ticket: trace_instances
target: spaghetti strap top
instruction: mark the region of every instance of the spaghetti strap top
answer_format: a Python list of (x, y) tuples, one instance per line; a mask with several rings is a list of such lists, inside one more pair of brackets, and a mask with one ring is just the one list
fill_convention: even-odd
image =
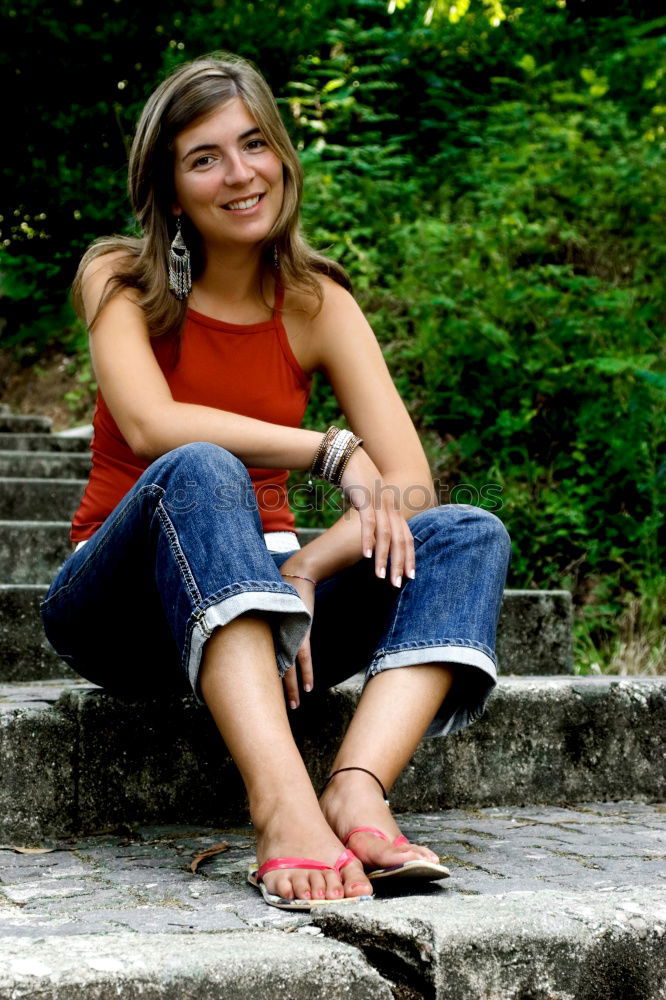
[[(181, 332), (180, 352), (177, 362), (173, 364), (173, 338), (150, 338), (155, 357), (169, 385), (173, 399), (178, 402), (204, 405), (281, 425), (300, 427), (309, 398), (313, 378), (303, 370), (291, 349), (281, 315), (284, 301), (284, 287), (279, 283), (275, 290), (275, 302), (271, 319), (253, 324), (235, 324), (209, 317), (189, 308)], [(86, 490), (72, 521), (70, 540), (75, 543), (91, 537), (150, 464), (133, 453), (123, 437), (104, 400), (102, 393), (98, 390), (93, 422), (92, 466)], [(289, 506), (287, 487), (289, 470), (248, 467), (264, 532), (295, 532), (295, 517)]]

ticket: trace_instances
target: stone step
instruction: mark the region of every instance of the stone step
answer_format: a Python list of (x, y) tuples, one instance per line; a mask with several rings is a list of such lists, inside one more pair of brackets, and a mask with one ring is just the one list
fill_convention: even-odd
[(0, 432), (5, 433), (47, 433), (51, 431), (52, 425), (52, 419), (41, 416), (12, 414), (0, 412)]
[[(45, 641), (39, 611), (39, 604), (55, 571), (71, 551), (68, 522), (35, 521), (31, 522), (0, 522), (0, 579), (12, 581), (0, 586), (0, 681), (35, 680), (69, 675), (70, 671)], [(572, 672), (571, 596), (567, 591), (507, 591), (504, 595), (498, 631), (497, 648), (501, 672), (507, 674), (564, 674)], [(303, 529), (297, 533), (301, 544), (305, 544), (322, 529)]]
[(86, 479), (66, 479), (11, 477), (2, 477), (0, 481), (0, 514), (4, 520), (25, 519), (38, 520), (71, 519), (78, 506), (86, 486)]
[[(113, 696), (80, 680), (0, 686), (0, 844), (109, 828), (122, 823), (200, 823), (217, 826), (248, 821), (245, 796), (239, 776), (206, 710), (191, 697), (141, 701)], [(623, 798), (662, 802), (666, 796), (664, 737), (666, 729), (666, 678), (561, 677), (557, 678), (501, 678), (482, 718), (460, 733), (424, 741), (390, 794), (395, 811), (566, 803)], [(356, 680), (306, 698), (303, 707), (291, 716), (297, 740), (316, 787), (322, 785), (361, 690)]]
[(83, 452), (88, 452), (90, 448), (90, 438), (63, 436), (57, 434), (29, 433), (18, 432), (14, 433), (0, 433), (0, 448), (4, 451), (11, 450), (24, 451)]
[[(509, 1000), (601, 1000), (663, 1000), (666, 891), (662, 880), (665, 823), (663, 808), (623, 800), (618, 803), (585, 802), (576, 808), (529, 807), (491, 808), (401, 815), (400, 824), (408, 838), (437, 850), (452, 874), (444, 881), (401, 888), (376, 882), (376, 899), (299, 914), (268, 907), (244, 878), (255, 853), (252, 828), (141, 827), (53, 844), (53, 853), (26, 855), (0, 850), (0, 999), (149, 997), (236, 998), (311, 1000), (315, 996), (352, 999)], [(228, 848), (192, 873), (188, 865), (197, 854), (223, 840)]]
[(0, 682), (73, 677), (74, 673), (55, 652), (45, 637), (39, 612), (39, 603), (47, 591), (44, 585), (19, 584), (13, 585), (0, 584)]
[[(554, 675), (571, 673), (571, 600), (568, 592), (561, 591), (539, 592), (505, 590), (498, 629), (497, 647), (500, 669), (503, 674), (522, 675)], [(48, 589), (47, 584), (16, 583), (0, 585), (0, 681), (28, 681), (69, 675), (69, 670), (44, 639), (38, 604)], [(34, 553), (48, 533), (36, 531), (31, 540)]]
[[(48, 585), (55, 572), (72, 550), (69, 538), (70, 522), (62, 520), (0, 520), (0, 580), (6, 583), (40, 583)], [(302, 546), (321, 533), (322, 529), (299, 529), (297, 535)]]
[(58, 478), (84, 480), (89, 473), (91, 462), (89, 454), (85, 453), (71, 452), (36, 451), (0, 450), (0, 477)]
[(72, 550), (68, 537), (70, 526), (69, 521), (28, 521), (0, 520), (0, 580), (7, 584), (32, 584), (39, 583), (47, 586), (57, 569)]

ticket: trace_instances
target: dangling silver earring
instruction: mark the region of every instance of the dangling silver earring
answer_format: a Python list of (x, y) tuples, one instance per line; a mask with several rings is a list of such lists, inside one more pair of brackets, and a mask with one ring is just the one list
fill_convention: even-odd
[(191, 293), (191, 273), (190, 252), (184, 241), (181, 230), (181, 218), (177, 217), (177, 230), (170, 247), (169, 258), (169, 288), (180, 301), (185, 298)]
[(275, 269), (278, 271), (280, 270), (280, 257), (278, 247), (276, 242), (273, 246), (273, 261)]

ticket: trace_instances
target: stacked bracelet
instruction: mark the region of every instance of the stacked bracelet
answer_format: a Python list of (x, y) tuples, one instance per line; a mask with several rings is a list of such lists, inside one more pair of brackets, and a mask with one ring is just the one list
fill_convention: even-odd
[(355, 435), (350, 431), (331, 426), (327, 431), (321, 442), (314, 459), (309, 474), (308, 485), (312, 487), (312, 476), (326, 480), (339, 487), (341, 482), (343, 472), (354, 450), (361, 444), (363, 439)]

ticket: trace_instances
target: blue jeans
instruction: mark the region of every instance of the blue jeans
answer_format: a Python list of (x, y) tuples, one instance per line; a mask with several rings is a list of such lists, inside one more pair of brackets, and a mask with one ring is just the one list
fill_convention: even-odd
[(62, 659), (84, 677), (114, 693), (145, 696), (192, 691), (202, 701), (198, 682), (203, 646), (214, 629), (249, 611), (266, 619), (271, 626), (278, 672), (282, 675), (293, 663), (311, 625), (310, 640), (316, 687), (330, 686), (362, 670), (367, 681), (381, 670), (428, 662), (448, 663), (454, 667), (454, 683), (442, 706), (435, 705), (428, 737), (460, 730), (479, 717), (496, 682), (495, 633), (511, 550), (508, 533), (496, 515), (471, 505), (442, 505), (416, 514), (408, 520), (415, 544), (416, 577), (405, 578), (399, 590), (390, 583), (390, 558), (385, 581), (374, 575), (374, 559), (364, 558), (316, 584), (314, 618), (278, 568), (293, 552), (269, 551), (247, 467), (224, 447), (198, 441), (175, 449), (154, 460), (87, 543), (70, 554), (57, 572), (40, 607), (46, 636)]

